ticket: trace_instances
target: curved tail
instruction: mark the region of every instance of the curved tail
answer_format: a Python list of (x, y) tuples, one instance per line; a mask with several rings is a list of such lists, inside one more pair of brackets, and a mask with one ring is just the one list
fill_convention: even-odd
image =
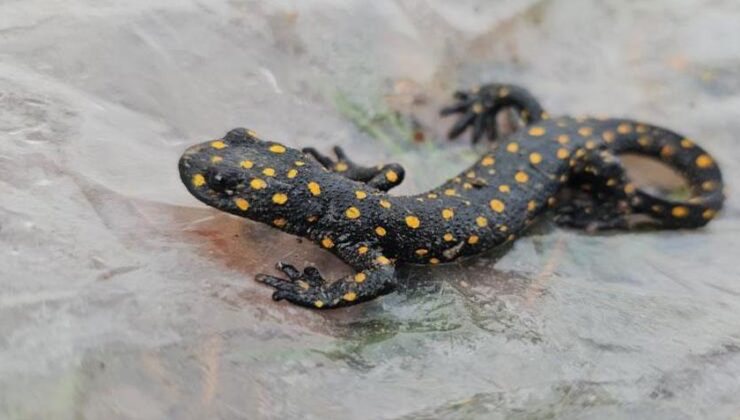
[(715, 217), (722, 206), (725, 198), (721, 172), (714, 158), (702, 148), (689, 139), (670, 130), (629, 120), (610, 120), (604, 123), (611, 127), (605, 127), (604, 138), (615, 154), (630, 153), (656, 158), (681, 174), (687, 180), (692, 196), (684, 200), (676, 200), (652, 195), (640, 189), (636, 191), (632, 204), (633, 212), (648, 215), (659, 227), (672, 228), (692, 228), (704, 226)]

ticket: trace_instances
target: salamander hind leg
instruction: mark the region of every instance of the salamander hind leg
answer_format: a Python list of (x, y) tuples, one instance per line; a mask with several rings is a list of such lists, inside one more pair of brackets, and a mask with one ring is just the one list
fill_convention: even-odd
[(502, 84), (490, 84), (468, 91), (459, 91), (454, 94), (457, 102), (441, 110), (441, 115), (462, 114), (447, 134), (450, 139), (455, 139), (471, 126), (472, 130), (472, 140), (475, 144), (485, 135), (491, 140), (495, 140), (499, 134), (495, 115), (504, 108), (513, 107), (527, 125), (547, 117), (546, 113), (536, 99), (525, 89), (514, 85)]
[(286, 279), (265, 274), (258, 274), (255, 279), (276, 289), (272, 296), (274, 300), (287, 300), (294, 304), (305, 307), (319, 309), (329, 309), (347, 306), (370, 300), (394, 290), (396, 282), (394, 265), (391, 260), (374, 251), (365, 251), (366, 255), (376, 257), (366, 260), (354, 274), (343, 277), (328, 284), (315, 267), (307, 267), (302, 272), (290, 264), (278, 263), (277, 268), (283, 272), (288, 278)]
[(336, 146), (333, 149), (337, 159), (333, 159), (319, 152), (314, 148), (304, 148), (303, 152), (311, 156), (327, 169), (353, 180), (365, 183), (372, 187), (383, 191), (387, 191), (396, 186), (400, 185), (403, 180), (405, 175), (405, 171), (403, 167), (396, 163), (372, 166), (364, 166), (357, 164), (347, 157), (347, 155), (341, 147)]

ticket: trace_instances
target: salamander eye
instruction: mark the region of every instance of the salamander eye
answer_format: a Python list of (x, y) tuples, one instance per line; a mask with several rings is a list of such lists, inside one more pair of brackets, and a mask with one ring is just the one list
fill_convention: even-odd
[(206, 179), (209, 187), (213, 190), (220, 193), (227, 191), (233, 191), (239, 183), (239, 178), (237, 174), (232, 172), (214, 169), (208, 171)]

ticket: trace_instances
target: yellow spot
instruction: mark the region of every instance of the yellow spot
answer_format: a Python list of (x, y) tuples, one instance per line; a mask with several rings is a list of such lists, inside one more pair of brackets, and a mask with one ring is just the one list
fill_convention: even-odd
[(336, 164), (334, 169), (338, 172), (343, 172), (347, 170), (348, 170), (348, 165), (344, 162), (340, 162)]
[(285, 204), (288, 200), (288, 196), (285, 194), (281, 193), (277, 193), (273, 195), (272, 199), (273, 203), (280, 205), (281, 205)]
[(566, 134), (562, 134), (557, 137), (557, 141), (561, 144), (564, 145), (569, 143), (570, 141), (570, 137)]
[(360, 217), (361, 215), (360, 210), (355, 207), (349, 207), (346, 211), (345, 213), (347, 218), (352, 219), (356, 219)]
[(321, 243), (324, 248), (329, 249), (334, 247), (334, 242), (328, 237), (326, 237), (322, 239)]
[(687, 208), (683, 206), (677, 206), (672, 209), (672, 215), (677, 218), (682, 218), (687, 217), (689, 212)]
[(716, 183), (712, 181), (706, 181), (702, 183), (702, 189), (706, 191), (712, 191), (716, 189)]
[(463, 188), (467, 190), (471, 189), (473, 188), (472, 184), (466, 182), (466, 183), (463, 184)]
[(363, 191), (356, 191), (355, 194), (356, 198), (360, 200), (362, 200), (366, 198), (367, 197), (367, 193)]
[(477, 226), (482, 228), (487, 226), (488, 225), (488, 221), (485, 217), (481, 216), (480, 216), (476, 218), (476, 222)]
[(483, 113), (484, 109), (483, 105), (478, 102), (477, 102), (473, 104), (472, 111), (477, 114)]
[(295, 169), (290, 169), (287, 174), (287, 178), (291, 179), (296, 177), (298, 173), (299, 172)]
[(470, 171), (466, 173), (466, 177), (472, 179), (473, 177), (474, 179), (476, 175), (474, 171)]
[(642, 147), (646, 147), (650, 144), (651, 140), (650, 137), (646, 136), (641, 136), (638, 138), (638, 142)]
[(250, 185), (253, 189), (257, 190), (266, 188), (267, 184), (264, 180), (257, 178), (255, 178), (250, 181)]
[(498, 188), (500, 192), (504, 193), (508, 193), (510, 192), (510, 188), (508, 185), (504, 184), (502, 185), (500, 185), (499, 188)]
[(635, 186), (631, 183), (627, 183), (624, 188), (624, 192), (627, 194), (634, 194), (636, 190)]
[(559, 148), (556, 153), (558, 159), (562, 159), (563, 160), (569, 158), (570, 154), (570, 153), (567, 149), (563, 148)]
[(379, 202), (381, 207), (386, 208), (386, 209), (391, 208), (391, 204), (389, 201), (382, 199)]
[(398, 175), (395, 171), (391, 170), (390, 170), (385, 173), (385, 175), (386, 179), (390, 182), (394, 183), (398, 181)]
[(283, 227), (287, 224), (287, 220), (283, 218), (273, 219), (273, 224), (278, 227)]
[(532, 127), (529, 131), (529, 135), (537, 137), (544, 135), (546, 132), (546, 130), (542, 127)]
[(440, 263), (439, 259), (435, 258), (431, 258), (429, 261), (430, 264), (435, 265)]
[(471, 245), (473, 245), (479, 242), (479, 237), (475, 235), (471, 235), (467, 240), (467, 243)]
[(694, 143), (689, 139), (682, 139), (680, 143), (683, 148), (690, 148), (694, 147)]
[(201, 174), (195, 174), (192, 178), (192, 183), (195, 187), (199, 187), (204, 185), (206, 182), (205, 177)]
[(456, 190), (454, 189), (446, 189), (444, 192), (445, 195), (448, 196), (455, 196), (456, 194)]
[(542, 162), (542, 156), (540, 153), (534, 152), (530, 154), (529, 158), (531, 163), (535, 165), (536, 165)]
[(528, 211), (533, 211), (536, 209), (537, 205), (537, 203), (533, 200), (532, 200), (528, 202), (528, 206), (527, 207)]
[(446, 233), (443, 237), (444, 241), (449, 242), (455, 241), (454, 240), (454, 236), (450, 233)]
[(508, 226), (504, 225), (502, 225), (499, 227), (499, 231), (503, 232), (507, 232), (508, 230)]
[(617, 129), (617, 132), (621, 134), (628, 134), (632, 131), (632, 127), (630, 124), (626, 123), (623, 123), (619, 125)]
[(239, 163), (242, 168), (248, 169), (252, 168), (254, 165), (255, 164), (251, 161), (249, 160), (245, 160)]
[(696, 158), (696, 165), (700, 168), (705, 169), (712, 166), (713, 164), (713, 160), (710, 156), (706, 154), (703, 154)]
[(385, 236), (387, 232), (385, 228), (378, 226), (380, 227), (376, 227), (375, 232), (378, 236)]
[(390, 264), (390, 260), (384, 256), (379, 256), (378, 258), (377, 256), (376, 262), (381, 265), (386, 265)]
[(426, 196), (431, 199), (435, 199), (438, 198), (438, 195), (434, 193), (430, 193)]
[(313, 196), (319, 196), (321, 193), (321, 189), (319, 184), (315, 182), (312, 181), (307, 184), (308, 188), (310, 192)]
[(349, 292), (343, 295), (343, 299), (346, 301), (353, 301), (355, 300), (357, 296), (355, 292)]
[(578, 132), (581, 136), (586, 137), (591, 136), (593, 133), (593, 129), (590, 127), (581, 127), (578, 131)]
[(407, 225), (411, 228), (415, 229), (419, 227), (420, 225), (420, 221), (416, 216), (408, 215), (410, 216), (406, 216), (405, 221)]
[(312, 215), (308, 217), (307, 218), (306, 220), (311, 223), (313, 223), (318, 220), (318, 216)]
[(295, 161), (294, 164), (299, 167), (304, 166), (305, 164), (304, 162), (300, 161)]
[(417, 249), (415, 252), (415, 254), (419, 256), (423, 256), (428, 254), (428, 250), (426, 249)]
[(663, 158), (666, 158), (671, 156), (674, 155), (675, 151), (673, 147), (667, 145), (663, 147), (662, 146), (660, 153)]
[(502, 213), (505, 209), (505, 204), (501, 201), (497, 199), (492, 199), (489, 204), (492, 210), (498, 213)]
[(555, 205), (557, 201), (555, 197), (549, 197), (547, 201), (548, 205), (552, 207), (553, 206)]
[(528, 174), (522, 171), (520, 171), (515, 174), (515, 180), (520, 183), (526, 183), (529, 179), (529, 178)]
[(442, 216), (445, 220), (449, 220), (453, 218), (454, 216), (454, 211), (451, 209), (447, 208), (442, 210)]
[(586, 149), (591, 150), (595, 149), (597, 147), (597, 143), (595, 141), (591, 140), (590, 140), (585, 143), (585, 145)]
[(518, 152), (519, 148), (519, 145), (515, 142), (511, 142), (506, 146), (506, 150), (511, 153), (515, 153)]
[(223, 159), (221, 156), (212, 156), (210, 160), (213, 163), (218, 163), (224, 160)]
[(499, 97), (503, 98), (509, 95), (510, 91), (508, 88), (504, 87), (503, 87), (499, 89), (498, 94)]
[(223, 149), (227, 147), (227, 146), (223, 141), (219, 140), (215, 141), (213, 141), (210, 146), (216, 149)]
[(273, 153), (280, 154), (285, 153), (286, 149), (285, 147), (279, 144), (275, 144), (271, 146), (270, 146), (268, 150)]
[(716, 214), (716, 211), (712, 209), (707, 209), (702, 213), (702, 217), (706, 220), (710, 220), (714, 218)]
[(253, 130), (249, 129), (246, 130), (248, 136), (253, 137), (257, 137), (257, 133)]
[(320, 300), (316, 300), (314, 303), (314, 306), (317, 308), (322, 308), (324, 306), (324, 302)]
[(369, 251), (367, 250), (369, 250), (367, 246), (360, 246), (358, 249), (358, 254), (363, 255)]
[(275, 170), (272, 168), (266, 168), (261, 172), (266, 176), (272, 177), (275, 176)]
[(606, 131), (602, 134), (602, 137), (606, 143), (612, 143), (616, 138), (616, 134), (612, 131)]
[(491, 166), (495, 163), (495, 159), (494, 158), (490, 156), (487, 156), (482, 159), (481, 164), (483, 166)]
[(245, 211), (249, 208), (249, 204), (248, 201), (242, 198), (236, 198), (234, 201), (236, 206), (237, 206), (240, 210)]
[(367, 277), (365, 273), (361, 272), (358, 272), (354, 277), (355, 282), (360, 283), (364, 282), (365, 281)]

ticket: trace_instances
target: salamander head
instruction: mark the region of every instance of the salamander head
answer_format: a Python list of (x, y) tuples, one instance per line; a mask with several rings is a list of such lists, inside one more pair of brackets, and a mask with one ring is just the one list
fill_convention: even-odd
[(323, 172), (322, 168), (299, 151), (274, 142), (260, 140), (253, 131), (242, 128), (230, 130), (223, 138), (192, 146), (184, 152), (179, 162), (179, 170), (182, 181), (193, 195), (201, 201), (220, 210), (289, 230), (301, 232), (306, 218), (320, 214), (322, 204), (316, 190), (312, 190), (310, 180), (315, 174)]

